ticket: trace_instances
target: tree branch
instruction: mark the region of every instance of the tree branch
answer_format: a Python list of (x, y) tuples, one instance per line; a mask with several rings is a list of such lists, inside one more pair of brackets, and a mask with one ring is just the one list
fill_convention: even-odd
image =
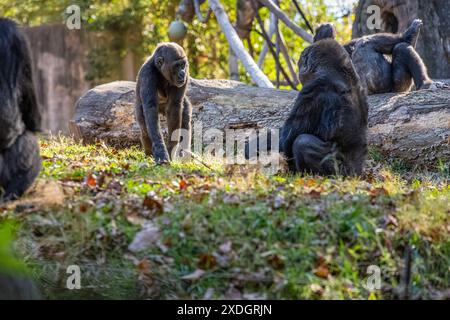
[(210, 16), (212, 12), (211, 8), (209, 8), (205, 17), (203, 17), (203, 16), (200, 9), (200, 4), (199, 0), (194, 0), (194, 5), (195, 11), (199, 21), (203, 23), (207, 23), (209, 20)]
[[(262, 65), (263, 67), (264, 61), (269, 50), (269, 43), (266, 41), (265, 40), (258, 60), (258, 65), (261, 69)], [(275, 26), (276, 16), (272, 13), (270, 13), (269, 33), (270, 42), (275, 32)]]
[(258, 0), (261, 4), (265, 6), (273, 13), (282, 21), (286, 24), (285, 25), (295, 32), (295, 33), (306, 41), (310, 43), (314, 42), (313, 41), (313, 36), (310, 34), (305, 30), (292, 21), (290, 19), (279, 7), (270, 0)]
[(294, 90), (296, 90), (296, 86), (294, 85), (282, 66), (280, 62), (278, 48), (276, 53), (274, 49), (270, 39), (266, 31), (265, 30), (263, 22), (260, 16), (258, 11), (257, 10), (255, 16), (261, 29), (263, 36), (268, 44), (269, 49), (275, 60), (277, 69), (277, 85), (279, 85), (279, 72), (280, 70), (285, 79)]
[(217, 20), (229, 43), (233, 51), (238, 57), (242, 62), (245, 68), (255, 83), (260, 87), (273, 88), (273, 84), (261, 70), (257, 65), (253, 59), (246, 50), (241, 40), (237, 34), (235, 30), (231, 24), (219, 0), (208, 0), (210, 8), (212, 9), (217, 18)]

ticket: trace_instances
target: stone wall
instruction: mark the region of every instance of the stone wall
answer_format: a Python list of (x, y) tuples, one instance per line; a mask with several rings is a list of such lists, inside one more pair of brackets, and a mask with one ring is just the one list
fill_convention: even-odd
[(74, 111), (74, 105), (80, 96), (91, 87), (85, 80), (86, 66), (86, 49), (84, 45), (85, 33), (80, 30), (69, 30), (63, 25), (47, 25), (37, 27), (25, 28), (23, 29), (29, 40), (33, 59), (38, 100), (43, 114), (43, 129), (50, 132), (55, 133), (61, 132), (68, 133), (68, 121), (73, 117)]
[[(73, 118), (75, 105), (78, 99), (89, 89), (99, 84), (117, 80), (135, 80), (141, 58), (129, 53), (124, 57), (120, 57), (120, 51), (114, 45), (114, 41), (121, 41), (120, 36), (116, 34), (92, 32), (81, 30), (70, 30), (63, 24), (23, 28), (30, 44), (34, 67), (38, 100), (43, 114), (43, 129), (54, 134), (60, 133), (69, 134), (68, 122)], [(107, 77), (96, 79), (91, 83), (85, 79), (90, 67), (88, 62), (89, 52), (95, 48), (102, 50), (107, 50), (110, 55), (111, 69)]]

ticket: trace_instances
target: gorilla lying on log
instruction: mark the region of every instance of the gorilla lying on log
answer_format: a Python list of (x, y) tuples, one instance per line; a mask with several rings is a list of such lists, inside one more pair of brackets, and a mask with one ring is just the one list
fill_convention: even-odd
[(0, 18), (0, 141), (0, 201), (13, 199), (22, 195), (32, 183), (39, 173), (41, 166), (41, 161), (38, 142), (34, 133), (40, 130), (41, 116), (36, 99), (32, 71), (32, 65), (27, 42), (24, 35), (19, 30), (15, 23), (8, 19)]
[(317, 29), (313, 44), (304, 50), (299, 61), (299, 77), (303, 85), (302, 89), (299, 93), (289, 117), (281, 129), (280, 140), (280, 151), (284, 153), (292, 172), (307, 172), (316, 174), (327, 175), (339, 174), (344, 175), (359, 175), (362, 171), (367, 152), (367, 140), (368, 106), (365, 93), (348, 53), (335, 39), (334, 27), (330, 24), (324, 24)]
[[(370, 94), (394, 92), (405, 92), (411, 89), (413, 78), (416, 89), (426, 89), (430, 87), (433, 82), (429, 79), (426, 68), (415, 48), (422, 24), (422, 20), (416, 19), (403, 34), (395, 34), (383, 33), (371, 35), (352, 40), (344, 46), (351, 56), (352, 60), (364, 86)], [(387, 59), (386, 55), (391, 56)]]
[[(189, 68), (187, 58), (183, 48), (174, 43), (161, 43), (155, 50), (152, 56), (144, 63), (139, 73), (136, 88), (136, 118), (139, 124), (141, 132), (141, 140), (147, 155), (152, 155), (157, 163), (164, 163), (169, 161), (169, 155), (176, 155), (178, 151), (178, 144), (182, 141), (182, 149), (189, 152), (191, 145), (191, 123), (192, 107), (186, 95), (186, 89), (189, 77)], [(167, 149), (162, 136), (159, 118), (159, 114), (164, 114), (167, 119), (169, 135), (169, 148)], [(179, 128), (187, 131), (181, 137)]]

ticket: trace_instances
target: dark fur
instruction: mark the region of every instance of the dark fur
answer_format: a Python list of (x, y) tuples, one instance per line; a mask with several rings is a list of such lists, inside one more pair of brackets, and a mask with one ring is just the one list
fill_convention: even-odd
[(0, 18), (0, 128), (0, 201), (12, 199), (20, 196), (27, 190), (39, 173), (41, 165), (38, 143), (34, 133), (41, 129), (41, 116), (36, 99), (32, 73), (32, 66), (27, 41), (14, 22), (7, 19)]
[(367, 151), (366, 135), (367, 129), (368, 106), (365, 93), (348, 53), (334, 38), (335, 33), (331, 24), (327, 24), (319, 27), (317, 31), (314, 44), (304, 50), (299, 61), (299, 77), (303, 85), (289, 117), (281, 129), (280, 140), (280, 149), (287, 159), (292, 172), (307, 172), (325, 175), (337, 174), (348, 175), (361, 174)]
[[(174, 43), (162, 43), (156, 49), (153, 54), (144, 64), (139, 72), (136, 89), (136, 117), (141, 130), (141, 140), (147, 155), (152, 155), (157, 163), (169, 162), (169, 153), (174, 154), (173, 148), (177, 146), (180, 141), (180, 137), (175, 141), (170, 141), (174, 130), (181, 129), (187, 129), (189, 133), (188, 141), (182, 141), (183, 149), (189, 151), (191, 144), (191, 121), (192, 107), (185, 93), (188, 84), (189, 74), (188, 62), (184, 50), (178, 45)], [(159, 114), (164, 114), (167, 118), (169, 137), (169, 148), (167, 149), (161, 133)]]
[(27, 278), (14, 275), (6, 275), (0, 273), (0, 300), (37, 300), (41, 298), (38, 290), (35, 284), (31, 280)]
[[(381, 33), (352, 40), (344, 46), (351, 56), (352, 60), (364, 86), (370, 94), (393, 92), (405, 92), (412, 88), (412, 78), (417, 89), (428, 88), (432, 83), (427, 74), (427, 70), (421, 58), (415, 50), (416, 43), (422, 26), (422, 21), (417, 19), (413, 21), (410, 27), (402, 34)], [(386, 58), (387, 54), (390, 58)]]

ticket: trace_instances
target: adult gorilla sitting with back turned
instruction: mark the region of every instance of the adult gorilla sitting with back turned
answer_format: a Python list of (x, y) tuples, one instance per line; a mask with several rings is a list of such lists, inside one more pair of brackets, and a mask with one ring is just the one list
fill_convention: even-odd
[(299, 93), (289, 117), (282, 128), (280, 136), (280, 149), (287, 159), (291, 172), (305, 172), (326, 175), (338, 174), (347, 175), (356, 175), (361, 174), (367, 151), (366, 137), (368, 117), (368, 106), (365, 93), (348, 53), (338, 42), (334, 40), (335, 34), (334, 27), (330, 24), (324, 24), (317, 29), (313, 44), (304, 50), (299, 61), (299, 77), (303, 85), (302, 89)]
[(38, 142), (34, 133), (40, 129), (41, 121), (41, 116), (36, 99), (34, 85), (32, 77), (32, 65), (27, 42), (24, 36), (15, 23), (8, 19), (0, 18), (0, 201), (13, 199), (22, 195), (32, 183), (39, 173), (41, 165)]

